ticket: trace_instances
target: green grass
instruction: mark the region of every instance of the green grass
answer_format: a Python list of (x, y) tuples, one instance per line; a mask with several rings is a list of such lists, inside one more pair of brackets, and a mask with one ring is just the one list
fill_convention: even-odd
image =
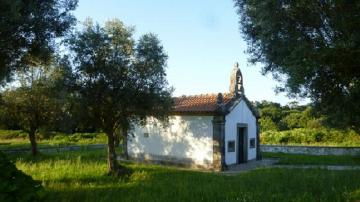
[(102, 150), (67, 152), (55, 154), (42, 154), (36, 158), (26, 155), (12, 155), (11, 158), (16, 162), (16, 166), (37, 180), (41, 180), (47, 193), (45, 201), (167, 201), (267, 201), (304, 201), (308, 202), (315, 201), (351, 201), (360, 194), (360, 171), (331, 171), (315, 169), (308, 170), (272, 169), (260, 169), (233, 176), (227, 176), (216, 173), (185, 170), (155, 165), (133, 164), (124, 164), (134, 171), (128, 178), (115, 178), (106, 176), (107, 167), (105, 155), (107, 151)]
[[(55, 147), (70, 145), (78, 145), (99, 144), (105, 144), (107, 141), (107, 136), (103, 133), (83, 133), (67, 134), (55, 132), (51, 132), (49, 133), (37, 134), (37, 139), (38, 147), (41, 148)], [(0, 149), (30, 149), (30, 144), (29, 139), (27, 133), (20, 130), (16, 131), (6, 130), (0, 130)]]
[(279, 160), (278, 164), (287, 165), (341, 165), (347, 165), (356, 166), (354, 165), (360, 166), (360, 155), (356, 156), (345, 156), (323, 155), (320, 156), (316, 155), (307, 155), (297, 154), (275, 153), (268, 153), (264, 152), (266, 153), (262, 153), (263, 157), (268, 158), (279, 158)]

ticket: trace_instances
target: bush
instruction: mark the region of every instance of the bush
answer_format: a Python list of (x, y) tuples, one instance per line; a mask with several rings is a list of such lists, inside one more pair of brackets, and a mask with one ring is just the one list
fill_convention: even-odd
[(24, 139), (28, 137), (28, 134), (21, 130), (0, 130), (0, 139), (17, 139), (19, 138)]
[(260, 125), (260, 129), (263, 131), (270, 131), (268, 130), (278, 131), (278, 127), (277, 126), (272, 119), (268, 117), (264, 117), (259, 120)]
[(87, 139), (93, 139), (98, 138), (96, 137), (100, 134), (96, 133), (75, 133), (74, 136), (77, 137)]
[(352, 130), (338, 130), (325, 128), (311, 129), (300, 128), (286, 131), (266, 131), (261, 133), (261, 144), (271, 144), (275, 145), (279, 144), (290, 145), (317, 145), (340, 146), (360, 146), (360, 135)]
[(105, 143), (107, 139), (106, 135), (102, 133), (80, 133), (68, 134), (64, 134), (58, 133), (52, 137), (49, 143), (49, 144), (58, 145), (80, 144), (86, 144), (101, 143)]
[(0, 152), (0, 201), (10, 201), (8, 202), (17, 201), (25, 202), (28, 201), (41, 201), (42, 197), (43, 189), (39, 181), (34, 181), (32, 178), (16, 168), (14, 164), (8, 160), (4, 154)]
[(320, 131), (317, 131), (319, 132), (315, 132), (313, 135), (313, 138), (315, 142), (322, 142), (325, 135), (325, 134)]
[(40, 140), (46, 139), (50, 139), (54, 137), (56, 135), (62, 135), (62, 133), (51, 131), (47, 130), (43, 128), (41, 128), (37, 133), (37, 138)]

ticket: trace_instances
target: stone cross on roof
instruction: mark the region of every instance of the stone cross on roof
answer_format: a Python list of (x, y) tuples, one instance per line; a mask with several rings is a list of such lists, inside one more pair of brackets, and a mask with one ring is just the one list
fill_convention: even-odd
[(234, 68), (239, 68), (239, 63), (237, 61), (234, 65)]

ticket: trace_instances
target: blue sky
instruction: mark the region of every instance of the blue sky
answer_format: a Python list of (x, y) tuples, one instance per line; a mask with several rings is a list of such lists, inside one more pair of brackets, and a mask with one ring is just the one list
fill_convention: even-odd
[(167, 73), (169, 82), (175, 89), (174, 96), (224, 92), (228, 92), (230, 72), (234, 63), (238, 62), (244, 78), (245, 95), (252, 101), (268, 100), (285, 104), (291, 101), (283, 94), (274, 94), (274, 88), (278, 83), (272, 79), (271, 75), (263, 76), (260, 72), (260, 65), (251, 65), (247, 63), (246, 45), (239, 31), (238, 16), (235, 11), (232, 0), (185, 0), (179, 1), (157, 0), (80, 0), (75, 15), (79, 21), (83, 21), (88, 17), (101, 24), (110, 19), (117, 18), (123, 21), (126, 26), (135, 26), (135, 37), (137, 38), (143, 34), (151, 32), (157, 34), (169, 57)]

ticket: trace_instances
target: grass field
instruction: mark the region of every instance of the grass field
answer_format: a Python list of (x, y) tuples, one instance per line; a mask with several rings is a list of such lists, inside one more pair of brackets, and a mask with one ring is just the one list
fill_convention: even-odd
[(297, 154), (275, 153), (262, 153), (263, 157), (268, 158), (279, 158), (279, 160), (278, 164), (288, 165), (292, 164), (293, 165), (352, 165), (352, 166), (356, 165), (360, 166), (360, 154), (357, 156), (342, 156), (324, 155), (320, 156), (316, 155), (305, 155)]
[(105, 175), (107, 168), (104, 149), (88, 151), (68, 152), (53, 154), (42, 154), (35, 158), (25, 155), (12, 155), (11, 158), (16, 162), (16, 166), (37, 180), (41, 180), (46, 190), (46, 201), (167, 201), (274, 201), (304, 201), (308, 202), (315, 201), (353, 201), (360, 196), (360, 171), (331, 171), (315, 169), (310, 170), (270, 169), (260, 169), (233, 176), (227, 176), (217, 173), (186, 170), (154, 165), (132, 164), (125, 164), (134, 171), (128, 178), (113, 178)]
[[(107, 138), (105, 134), (101, 133), (84, 133), (66, 134), (55, 132), (50, 132), (46, 134), (37, 134), (37, 142), (39, 148), (48, 147), (54, 147), (70, 145), (78, 145), (99, 144), (104, 144), (107, 142)], [(0, 149), (29, 149), (31, 148), (28, 136), (28, 134), (20, 130), (0, 130)]]

